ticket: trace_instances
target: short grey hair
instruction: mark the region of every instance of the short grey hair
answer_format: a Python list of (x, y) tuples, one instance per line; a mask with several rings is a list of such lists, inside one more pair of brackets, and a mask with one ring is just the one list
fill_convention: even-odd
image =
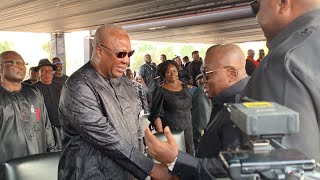
[(123, 29), (120, 27), (116, 25), (110, 24), (104, 24), (99, 27), (95, 33), (94, 38), (92, 43), (93, 51), (92, 55), (91, 60), (94, 60), (96, 57), (96, 47), (101, 45), (100, 44), (102, 43), (106, 36), (108, 36), (113, 32), (117, 32), (123, 34), (127, 34), (127, 32)]
[(4, 60), (6, 60), (7, 56), (12, 54), (16, 54), (21, 55), (14, 51), (5, 51), (1, 53), (0, 56), (0, 63)]

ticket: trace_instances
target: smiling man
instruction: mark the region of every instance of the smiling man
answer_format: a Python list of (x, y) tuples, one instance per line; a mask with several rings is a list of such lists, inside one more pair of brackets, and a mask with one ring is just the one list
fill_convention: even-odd
[[(62, 153), (59, 164), (59, 179), (73, 180), (78, 179), (92, 180), (103, 179), (123, 180), (144, 179), (150, 174), (154, 179), (161, 165), (154, 165), (152, 161), (143, 154), (144, 147), (141, 143), (142, 134), (138, 117), (139, 117), (138, 104), (135, 90), (129, 79), (123, 76), (126, 69), (134, 52), (131, 48), (130, 38), (124, 30), (114, 25), (101, 25), (95, 33), (93, 44), (94, 51), (91, 60), (69, 77), (62, 92), (60, 104), (60, 120), (63, 124), (64, 139)], [(168, 171), (166, 166), (162, 166), (164, 171)]]

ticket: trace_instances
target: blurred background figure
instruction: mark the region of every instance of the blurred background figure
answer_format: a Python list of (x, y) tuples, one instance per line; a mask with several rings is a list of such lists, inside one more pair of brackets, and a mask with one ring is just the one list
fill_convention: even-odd
[(255, 53), (254, 50), (250, 49), (247, 51), (247, 55), (248, 55), (246, 60), (246, 64), (245, 67), (247, 75), (251, 76), (258, 65), (258, 62), (254, 60)]
[(184, 67), (188, 67), (191, 62), (189, 61), (189, 57), (188, 56), (184, 56), (183, 59), (183, 65)]
[(29, 72), (29, 76), (30, 76), (28, 80), (22, 81), (25, 83), (29, 84), (33, 84), (37, 82), (38, 82), (39, 76), (37, 72), (36, 70), (35, 72), (35, 67), (30, 67)]
[(200, 60), (199, 52), (197, 51), (193, 51), (192, 54), (193, 61), (188, 66), (189, 72), (191, 76), (191, 82), (193, 86), (197, 86), (195, 79), (197, 76), (198, 75), (201, 73), (201, 69), (202, 63)]
[(157, 75), (156, 79), (157, 79), (160, 85), (163, 84), (164, 80), (160, 75), (159, 72), (159, 68), (160, 70), (162, 65), (166, 60), (167, 62), (167, 58), (165, 54), (161, 54), (160, 59), (161, 63), (157, 65)]
[(174, 60), (177, 64), (179, 68), (178, 71), (179, 69), (179, 80), (183, 83), (187, 85), (190, 85), (191, 83), (190, 78), (191, 80), (190, 74), (188, 69), (182, 65), (182, 62), (180, 57), (178, 56), (174, 58)]
[(145, 64), (142, 65), (139, 70), (139, 76), (141, 77), (148, 88), (148, 90), (149, 90), (147, 94), (148, 104), (151, 105), (152, 101), (152, 96), (154, 92), (159, 85), (159, 84), (156, 78), (157, 76), (157, 67), (151, 64), (152, 60), (150, 55), (148, 54), (147, 54), (144, 56)]
[(130, 79), (132, 83), (134, 88), (135, 88), (137, 95), (137, 99), (139, 106), (139, 113), (146, 114), (146, 113), (150, 113), (147, 100), (146, 94), (141, 83), (135, 81), (134, 75), (133, 71), (129, 68), (127, 69), (126, 70), (126, 76)]
[(162, 66), (160, 70), (160, 74), (165, 80), (164, 84), (156, 90), (152, 104), (150, 115), (148, 118), (153, 125), (154, 125), (157, 132), (163, 132), (163, 128), (167, 126), (172, 130), (184, 131), (186, 148), (186, 152), (193, 155), (192, 125), (191, 118), (191, 114), (192, 98), (190, 93), (186, 85), (180, 83), (178, 75), (178, 64), (174, 61), (165, 61)]
[(265, 57), (265, 54), (264, 49), (260, 49), (259, 52), (259, 59), (258, 57), (257, 62), (259, 62), (260, 64), (261, 60)]
[(161, 54), (160, 59), (161, 63), (165, 62), (167, 59), (166, 55), (165, 54)]
[(198, 86), (192, 96), (192, 117), (193, 137), (193, 141), (195, 149), (196, 151), (200, 140), (201, 135), (203, 134), (203, 130), (204, 130), (209, 120), (211, 111), (211, 99), (210, 101), (207, 95), (204, 91), (204, 85), (203, 74), (201, 73), (195, 79)]
[(54, 75), (53, 80), (58, 82), (62, 84), (63, 85), (64, 85), (66, 80), (67, 80), (68, 76), (64, 74), (63, 73), (63, 62), (59, 59), (61, 58), (55, 57), (52, 60), (52, 64), (57, 66), (57, 68)]

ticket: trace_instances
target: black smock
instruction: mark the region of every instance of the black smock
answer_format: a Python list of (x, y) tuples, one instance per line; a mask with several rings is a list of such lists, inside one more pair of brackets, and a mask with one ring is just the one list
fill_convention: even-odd
[(53, 126), (59, 127), (60, 125), (60, 123), (58, 113), (58, 109), (61, 91), (63, 85), (57, 82), (53, 81), (52, 80), (52, 84), (43, 84), (43, 83), (39, 81), (38, 83), (32, 84), (39, 89), (43, 95), (45, 103), (48, 113), (50, 121)]
[(10, 159), (29, 155), (47, 152), (55, 150), (55, 143), (52, 132), (51, 126), (44, 103), (42, 95), (38, 89), (28, 84), (22, 83), (22, 87), (20, 91), (10, 92), (0, 86), (0, 163)]

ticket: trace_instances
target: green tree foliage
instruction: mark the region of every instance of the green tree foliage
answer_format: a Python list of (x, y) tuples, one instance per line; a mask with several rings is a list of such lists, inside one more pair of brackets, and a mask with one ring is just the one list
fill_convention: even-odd
[(14, 48), (12, 48), (14, 44), (12, 43), (14, 42), (3, 41), (5, 42), (0, 42), (0, 53), (2, 53), (2, 52), (11, 50)]
[(203, 47), (200, 49), (199, 50), (199, 55), (204, 61), (205, 55), (205, 54), (207, 50), (210, 46), (208, 44), (208, 47)]
[(195, 50), (193, 46), (191, 45), (186, 45), (182, 47), (181, 46), (180, 53), (182, 57), (187, 56), (192, 60), (192, 55), (191, 55), (194, 50)]
[(42, 46), (42, 50), (48, 54), (49, 59), (51, 59), (51, 48), (50, 41), (47, 42), (43, 44), (42, 44), (41, 48)]
[(165, 54), (168, 60), (169, 60), (174, 58), (176, 54), (175, 53), (174, 48), (171, 44), (171, 46), (168, 46), (163, 48), (158, 51), (158, 57), (155, 61), (158, 65), (160, 62), (160, 58), (161, 54)]
[(130, 65), (133, 70), (138, 71), (141, 65), (145, 64), (144, 59), (145, 54), (150, 54), (153, 61), (154, 60), (155, 60), (157, 56), (156, 51), (156, 46), (151, 44), (145, 43), (141, 43), (138, 47), (138, 48), (135, 52), (133, 56), (134, 62), (130, 63), (132, 64)]

